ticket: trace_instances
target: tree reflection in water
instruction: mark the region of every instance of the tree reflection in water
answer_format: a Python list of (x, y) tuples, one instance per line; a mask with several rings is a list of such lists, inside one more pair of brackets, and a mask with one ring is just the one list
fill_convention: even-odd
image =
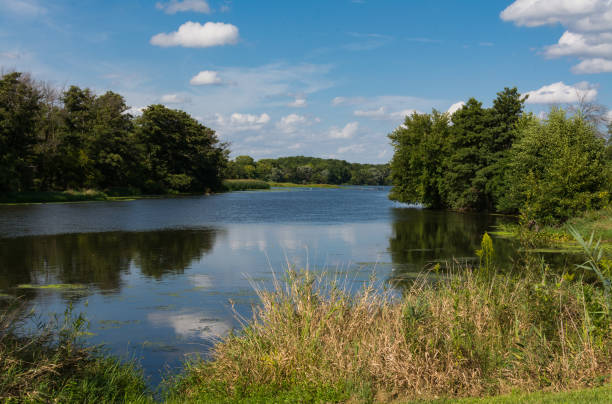
[[(479, 248), (482, 235), (501, 222), (511, 220), (504, 217), (491, 215), (462, 213), (405, 208), (392, 208), (392, 235), (389, 240), (389, 249), (394, 269), (390, 276), (390, 282), (401, 285), (416, 277), (435, 262), (456, 260), (460, 262), (470, 262), (476, 259), (475, 250)], [(494, 244), (497, 262), (510, 263), (514, 261), (516, 249), (509, 240), (495, 239)]]
[(212, 250), (220, 230), (212, 228), (206, 228), (195, 230), (168, 230), (144, 232), (116, 232), (72, 234), (24, 237), (9, 239), (0, 239), (0, 290), (33, 298), (37, 290), (14, 290), (20, 284), (81, 284), (95, 287), (103, 293), (111, 293), (119, 290), (122, 283), (122, 276), (134, 269), (139, 270), (141, 274), (159, 280), (168, 274), (180, 274), (194, 262)]

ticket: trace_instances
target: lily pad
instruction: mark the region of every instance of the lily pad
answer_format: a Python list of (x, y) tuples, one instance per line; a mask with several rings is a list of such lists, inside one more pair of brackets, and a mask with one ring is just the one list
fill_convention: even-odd
[(26, 284), (22, 284), (17, 287), (20, 289), (41, 289), (64, 290), (80, 290), (87, 289), (87, 286), (82, 284), (60, 284), (38, 285)]

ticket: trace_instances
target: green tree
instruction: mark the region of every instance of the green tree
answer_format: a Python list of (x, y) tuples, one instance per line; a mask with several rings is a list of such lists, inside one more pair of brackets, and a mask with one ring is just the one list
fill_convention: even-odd
[(37, 141), (37, 135), (36, 131), (41, 109), (41, 95), (30, 78), (16, 72), (0, 76), (0, 192), (22, 191), (30, 187), (33, 172), (32, 165), (34, 159), (33, 148)]
[(136, 169), (133, 162), (141, 159), (132, 143), (133, 124), (131, 117), (126, 112), (128, 108), (122, 95), (111, 92), (107, 93), (95, 99), (92, 114), (93, 124), (88, 154), (93, 163), (93, 168), (95, 175), (95, 184), (100, 188), (123, 187), (129, 185), (129, 176)]
[(161, 105), (152, 105), (145, 109), (142, 116), (137, 120), (137, 132), (140, 142), (144, 144), (144, 163), (147, 179), (145, 186), (149, 192), (203, 192), (209, 189), (219, 189), (221, 185), (221, 174), (227, 160), (227, 154), (226, 145), (219, 142), (214, 131), (198, 122), (183, 111), (169, 109)]
[(486, 164), (477, 175), (477, 177), (486, 178), (485, 195), (485, 209), (490, 210), (495, 210), (499, 201), (506, 192), (507, 186), (505, 179), (505, 175), (511, 148), (517, 138), (517, 125), (523, 114), (524, 103), (527, 98), (520, 95), (516, 87), (510, 89), (506, 87), (503, 91), (497, 93), (497, 97), (493, 102), (493, 107), (489, 110), (490, 116), (490, 121), (487, 129), (488, 137)]
[(481, 210), (486, 209), (488, 203), (486, 194), (487, 178), (483, 169), (488, 165), (491, 149), (490, 112), (482, 108), (482, 104), (472, 97), (462, 108), (453, 114), (450, 140), (449, 144), (451, 153), (444, 163), (444, 176), (440, 187), (449, 207), (461, 210)]
[(64, 104), (63, 113), (63, 128), (58, 147), (57, 161), (54, 165), (58, 168), (59, 173), (56, 179), (56, 185), (59, 189), (92, 187), (96, 187), (93, 162), (88, 153), (91, 140), (93, 125), (93, 109), (95, 96), (90, 89), (82, 89), (76, 86), (72, 86), (61, 96)]
[(596, 129), (579, 114), (570, 117), (561, 109), (552, 109), (547, 120), (541, 121), (532, 116), (526, 117), (520, 125), (522, 129), (519, 138), (512, 148), (507, 176), (509, 187), (507, 195), (500, 206), (506, 211), (521, 211), (527, 219), (543, 223), (552, 223), (565, 220), (589, 209), (598, 209), (608, 202), (610, 196), (607, 191), (611, 179), (606, 166), (604, 141), (597, 134)]
[(449, 126), (448, 115), (435, 110), (430, 114), (422, 114), (414, 113), (406, 118), (403, 125), (389, 135), (395, 151), (390, 168), (390, 172), (393, 179), (393, 187), (389, 197), (394, 200), (410, 203), (421, 203), (432, 208), (441, 208), (446, 206), (446, 200), (440, 192), (443, 172), (442, 166), (447, 150), (446, 146), (449, 139)]

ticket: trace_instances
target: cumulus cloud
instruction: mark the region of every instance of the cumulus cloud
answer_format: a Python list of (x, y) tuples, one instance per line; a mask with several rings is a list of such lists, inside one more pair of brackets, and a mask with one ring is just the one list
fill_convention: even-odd
[(237, 43), (239, 38), (239, 31), (237, 27), (231, 24), (222, 23), (208, 22), (202, 25), (200, 23), (188, 21), (179, 27), (177, 31), (169, 33), (161, 33), (156, 35), (151, 38), (150, 43), (156, 46), (167, 47), (178, 46), (194, 48), (201, 48), (226, 45), (232, 45)]
[(612, 32), (605, 33), (589, 34), (577, 33), (566, 31), (561, 37), (557, 44), (546, 47), (545, 52), (546, 55), (553, 58), (567, 56), (590, 57), (612, 57)]
[(370, 110), (355, 110), (354, 115), (359, 117), (363, 117), (380, 120), (396, 120), (400, 119), (403, 120), (407, 116), (411, 115), (417, 111), (413, 109), (407, 109), (398, 111), (388, 112), (384, 106), (379, 107), (381, 108)]
[(178, 104), (187, 103), (191, 101), (189, 97), (181, 94), (165, 94), (160, 98), (160, 102), (164, 104)]
[(353, 154), (358, 153), (362, 153), (366, 150), (366, 146), (362, 144), (352, 144), (354, 145), (343, 146), (338, 148), (337, 153), (341, 154), (345, 154), (349, 153)]
[(301, 108), (307, 106), (307, 102), (306, 98), (302, 95), (300, 95), (295, 97), (294, 101), (291, 102), (287, 105), (290, 107), (297, 108)]
[(608, 72), (612, 72), (612, 60), (605, 59), (601, 58), (595, 58), (593, 59), (588, 59), (584, 60), (577, 65), (571, 68), (573, 73), (580, 74), (588, 74)]
[(500, 16), (505, 21), (511, 21), (520, 26), (526, 26), (531, 27), (558, 23), (567, 24), (586, 18), (591, 14), (600, 11), (607, 1), (603, 0), (517, 0), (501, 12)]
[(612, 2), (608, 0), (517, 0), (501, 12), (500, 16), (503, 20), (513, 22), (518, 25), (530, 27), (554, 24), (560, 24), (567, 28), (556, 44), (545, 47), (544, 54), (549, 58), (572, 57), (582, 60), (579, 64), (573, 67), (572, 71), (577, 74), (609, 72), (612, 61)]
[(156, 8), (163, 10), (168, 14), (174, 14), (178, 12), (185, 12), (190, 11), (208, 14), (212, 11), (211, 10), (209, 4), (204, 0), (171, 0), (170, 2), (164, 3), (160, 2), (156, 3)]
[(457, 111), (462, 108), (465, 104), (462, 100), (451, 105), (447, 111), (448, 115), (452, 115)]
[(307, 118), (303, 116), (295, 114), (291, 114), (281, 118), (281, 119), (277, 124), (277, 128), (286, 133), (292, 133), (297, 131), (298, 127), (307, 124), (308, 122)]
[(351, 122), (347, 124), (341, 129), (336, 127), (332, 127), (329, 132), (329, 137), (333, 139), (348, 139), (353, 137), (357, 132), (359, 128), (359, 122)]
[(200, 72), (196, 75), (190, 80), (190, 84), (197, 86), (208, 85), (221, 84), (222, 80), (219, 76), (218, 72), (214, 71), (205, 70)]
[(332, 105), (336, 106), (339, 105), (343, 104), (346, 100), (346, 98), (344, 97), (335, 97), (332, 101)]
[(146, 107), (132, 107), (130, 108), (123, 113), (125, 114), (129, 114), (135, 117), (141, 116), (143, 112)]
[(220, 126), (223, 131), (230, 132), (237, 132), (249, 130), (260, 130), (265, 125), (270, 122), (270, 117), (266, 112), (259, 115), (238, 113), (234, 113), (227, 117), (221, 114), (216, 114), (215, 123)]
[(598, 91), (594, 86), (586, 82), (581, 82), (574, 85), (567, 85), (562, 82), (559, 82), (544, 86), (537, 90), (527, 92), (528, 97), (526, 102), (532, 104), (553, 104), (566, 103), (573, 104), (581, 101), (590, 102), (594, 100), (597, 96)]

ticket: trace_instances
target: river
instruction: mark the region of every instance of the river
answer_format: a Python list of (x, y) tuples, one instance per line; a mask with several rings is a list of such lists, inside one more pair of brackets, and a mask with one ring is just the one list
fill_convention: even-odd
[[(112, 353), (138, 360), (154, 384), (168, 368), (178, 369), (186, 354), (209, 352), (213, 338), (239, 326), (231, 306), (247, 318), (256, 299), (251, 281), (268, 288), (274, 276), (281, 278), (288, 265), (324, 272), (353, 286), (362, 284), (375, 275), (378, 282), (399, 288), (436, 260), (473, 260), (483, 233), (507, 218), (489, 215), (428, 211), (387, 200), (389, 187), (350, 187), (337, 189), (275, 189), (271, 191), (239, 192), (206, 196), (89, 203), (0, 206), (0, 297), (6, 300), (11, 296), (20, 296), (42, 319), (65, 310), (70, 302), (75, 314), (82, 313), (90, 322), (88, 343), (106, 345)], [(501, 257), (512, 249), (508, 241), (497, 239), (494, 246)]]

